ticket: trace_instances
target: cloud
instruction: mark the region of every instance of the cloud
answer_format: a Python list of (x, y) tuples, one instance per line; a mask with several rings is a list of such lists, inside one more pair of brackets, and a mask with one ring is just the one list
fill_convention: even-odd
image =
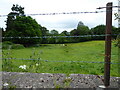
[[(7, 14), (12, 10), (10, 10), (13, 4), (18, 4), (25, 8), (25, 13), (27, 14), (31, 14), (48, 13), (52, 13), (57, 12), (55, 13), (68, 12), (79, 12), (92, 11), (96, 11), (96, 8), (104, 6), (106, 6), (106, 3), (110, 1), (108, 0), (75, 0), (1, 0), (0, 7), (1, 8), (0, 13), (3, 14)], [(87, 26), (91, 28), (96, 26), (100, 24), (105, 24), (105, 20), (106, 16), (105, 13), (97, 14), (87, 14), (69, 15), (63, 15), (45, 16), (40, 16), (42, 15), (35, 16), (31, 16), (37, 20), (37, 22), (43, 26), (47, 27), (49, 30), (54, 29), (61, 30), (59, 31), (65, 30), (65, 29), (69, 31), (77, 27), (78, 22), (81, 21)], [(7, 17), (0, 17), (1, 18), (0, 22), (0, 26), (5, 27), (5, 23), (4, 22), (6, 18)], [(117, 0), (111, 0), (111, 2), (115, 2), (113, 4), (115, 7), (117, 4)], [(113, 25), (116, 25), (116, 21), (113, 20)], [(104, 8), (103, 10), (105, 10)]]

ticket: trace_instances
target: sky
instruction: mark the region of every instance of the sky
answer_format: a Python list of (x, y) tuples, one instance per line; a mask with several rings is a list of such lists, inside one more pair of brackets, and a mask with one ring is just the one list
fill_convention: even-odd
[[(11, 13), (11, 6), (12, 8), (13, 4), (17, 4), (25, 8), (25, 10), (24, 8), (25, 14), (32, 14), (49, 13), (54, 13), (71, 12), (89, 12), (100, 11), (104, 11), (107, 9), (103, 9), (99, 10), (95, 8), (101, 7), (105, 7), (108, 2), (113, 2), (113, 6), (117, 6), (118, 4), (118, 0), (0, 0), (0, 15), (7, 15), (10, 11)], [(30, 16), (33, 18), (41, 25), (45, 27), (49, 30), (53, 30), (54, 29), (60, 32), (64, 31), (65, 30), (70, 31), (77, 28), (78, 22), (81, 21), (87, 26), (90, 28), (92, 28), (98, 25), (104, 24), (105, 26), (106, 20), (106, 13), (104, 12), (102, 13), (92, 13), (84, 14), (86, 13), (80, 14), (76, 14), (58, 15), (43, 15), (45, 16), (40, 15)], [(117, 8), (113, 8), (113, 21), (112, 25), (116, 27), (117, 27), (118, 23), (116, 19), (115, 21), (114, 13), (117, 13)], [(1, 27), (5, 28), (5, 26), (6, 28), (5, 21), (7, 17), (0, 17), (0, 27)]]

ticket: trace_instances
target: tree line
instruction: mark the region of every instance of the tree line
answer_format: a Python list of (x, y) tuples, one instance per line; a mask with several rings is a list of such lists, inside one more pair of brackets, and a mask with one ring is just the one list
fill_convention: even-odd
[[(53, 36), (72, 36), (89, 35), (105, 35), (105, 30), (106, 26), (104, 25), (99, 25), (93, 28), (89, 29), (89, 27), (85, 25), (84, 24), (84, 23), (80, 21), (78, 24), (76, 29), (72, 30), (69, 32), (65, 30), (64, 31), (60, 33), (56, 30), (52, 30), (50, 31), (45, 27), (44, 27), (37, 23), (37, 21), (30, 16), (26, 16), (24, 11), (24, 7), (22, 7), (16, 4), (17, 5), (13, 5), (11, 9), (12, 10), (8, 15), (6, 22), (6, 28), (4, 31), (3, 28), (0, 28), (1, 31), (2, 29), (2, 33), (4, 37), (36, 37)], [(103, 36), (89, 36), (87, 37), (75, 37), (69, 38), (65, 37), (53, 38), (11, 38), (6, 38), (2, 40), (5, 41), (10, 41), (17, 44), (23, 44), (24, 46), (28, 46), (36, 44), (43, 44), (66, 43), (72, 43), (85, 41), (94, 40), (103, 40), (106, 38)], [(112, 29), (112, 34), (118, 34), (120, 33), (120, 28), (117, 28), (113, 26)], [(116, 39), (116, 35), (114, 35), (113, 38), (114, 39)]]

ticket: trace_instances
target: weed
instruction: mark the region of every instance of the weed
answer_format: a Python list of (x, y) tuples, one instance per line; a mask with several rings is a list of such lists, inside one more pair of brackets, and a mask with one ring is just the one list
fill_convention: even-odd
[(16, 86), (14, 85), (9, 84), (11, 83), (4, 83), (3, 85), (3, 89), (12, 90), (16, 90)]
[[(2, 69), (6, 71), (12, 71), (14, 65), (12, 63), (12, 53), (10, 48), (7, 53), (4, 53), (3, 51), (3, 58), (5, 58), (2, 62)], [(11, 60), (10, 61), (10, 59), (11, 59)]]
[(70, 77), (65, 77), (67, 78), (63, 81), (64, 85), (64, 88), (70, 88), (70, 84), (72, 80)]

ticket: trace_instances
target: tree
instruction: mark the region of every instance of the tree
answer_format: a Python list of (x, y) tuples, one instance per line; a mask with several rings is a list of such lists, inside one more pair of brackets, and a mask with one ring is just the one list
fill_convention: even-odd
[(106, 26), (104, 25), (99, 25), (91, 29), (92, 34), (95, 35), (104, 35), (105, 34), (105, 30)]
[(77, 36), (80, 35), (87, 35), (89, 31), (89, 29), (87, 25), (86, 27), (82, 21), (81, 20), (78, 24), (76, 32)]
[(14, 13), (17, 13), (15, 14), (19, 16), (24, 15), (24, 7), (22, 7), (17, 4), (15, 5), (14, 3), (13, 6), (11, 9)]
[(71, 30), (70, 33), (71, 36), (79, 36), (79, 31), (78, 33), (77, 29), (73, 29), (75, 30)]
[(57, 30), (51, 30), (50, 33), (52, 35), (58, 35), (59, 34)]
[(61, 32), (61, 35), (68, 36), (71, 34), (65, 30), (66, 31)]
[[(58, 38), (54, 37), (49, 38), (47, 39), (48, 43), (53, 43), (51, 44), (55, 43), (58, 43), (58, 41), (59, 43)], [(59, 34), (57, 30), (51, 30), (50, 32), (50, 36), (58, 36)]]
[(77, 29), (77, 33), (78, 31), (79, 35), (88, 35), (89, 31), (89, 30), (88, 26), (78, 26)]
[[(104, 25), (99, 25), (93, 28), (91, 28), (91, 34), (96, 35), (105, 35), (105, 30), (106, 26)], [(91, 38), (94, 40), (105, 40), (105, 37), (103, 36), (95, 36)]]
[[(8, 16), (7, 21), (7, 28), (5, 36), (10, 37), (10, 36), (13, 37), (39, 37), (43, 34), (42, 33), (40, 29), (41, 27), (36, 21), (36, 20), (29, 16), (25, 16), (21, 14), (24, 14), (24, 11), (21, 11), (25, 8), (22, 8), (20, 5), (20, 8), (17, 4), (16, 6), (14, 5), (13, 4), (12, 10), (15, 10), (13, 11), (18, 13), (18, 16), (14, 17), (16, 16)], [(41, 43), (41, 38), (36, 39), (34, 38), (28, 38), (30, 39), (24, 38), (15, 38), (13, 39), (8, 39), (11, 41), (15, 43), (19, 43), (24, 45), (26, 46), (34, 44)], [(11, 21), (8, 20), (12, 19), (11, 20)]]
[(82, 26), (84, 26), (84, 23), (81, 21), (80, 20), (77, 27)]
[(41, 33), (42, 31), (42, 36), (46, 36), (49, 35), (49, 29), (48, 31), (46, 27), (42, 27), (40, 24)]
[[(99, 25), (95, 27), (90, 30), (91, 32), (91, 34), (96, 35), (105, 35), (106, 26), (104, 25)], [(113, 26), (112, 27), (112, 34), (118, 34), (120, 32), (119, 29)], [(97, 40), (102, 39), (104, 40), (105, 38), (101, 36), (96, 36), (98, 37), (92, 37), (95, 39), (99, 39)], [(116, 38), (118, 36), (114, 35), (113, 38)]]
[(79, 25), (78, 23), (77, 29), (72, 30), (70, 33), (70, 35), (76, 36), (83, 35), (88, 35), (89, 33), (89, 28), (88, 27), (84, 25)]
[(6, 26), (6, 31), (13, 30), (13, 26), (14, 20), (15, 20), (17, 16), (24, 16), (24, 8), (18, 5), (19, 4), (14, 5), (14, 3), (11, 9), (13, 11), (9, 13), (7, 19), (6, 24), (7, 28)]
[[(42, 35), (39, 24), (33, 19), (29, 16), (28, 17), (24, 16), (18, 16), (15, 20), (13, 26), (13, 30), (8, 31), (6, 34), (6, 36), (11, 37), (9, 36), (16, 37), (40, 37)], [(12, 39), (11, 41), (15, 43), (20, 43), (25, 45), (29, 45), (36, 44), (41, 42), (41, 39), (37, 39), (33, 38), (27, 39), (24, 38), (22, 39), (17, 40), (19, 39)]]
[(57, 39), (59, 43), (65, 43), (69, 42), (70, 38), (65, 37), (65, 36), (69, 36), (71, 34), (65, 30), (66, 31), (61, 32), (59, 35), (60, 37), (61, 35), (61, 37)]
[[(70, 33), (70, 35), (75, 36), (88, 35), (90, 31), (87, 25), (86, 27), (81, 21), (78, 23), (77, 29), (72, 30)], [(85, 41), (89, 40), (91, 38), (89, 37), (78, 37), (80, 38), (76, 37), (78, 38), (73, 38), (73, 41), (77, 40), (76, 41), (76, 42)]]
[[(49, 36), (49, 29), (48, 31), (46, 27), (42, 27), (40, 24), (40, 29), (42, 33), (42, 37), (47, 36)], [(48, 43), (48, 38), (42, 38), (42, 43)]]
[(2, 35), (3, 37), (4, 35), (4, 29), (0, 27), (0, 31)]

